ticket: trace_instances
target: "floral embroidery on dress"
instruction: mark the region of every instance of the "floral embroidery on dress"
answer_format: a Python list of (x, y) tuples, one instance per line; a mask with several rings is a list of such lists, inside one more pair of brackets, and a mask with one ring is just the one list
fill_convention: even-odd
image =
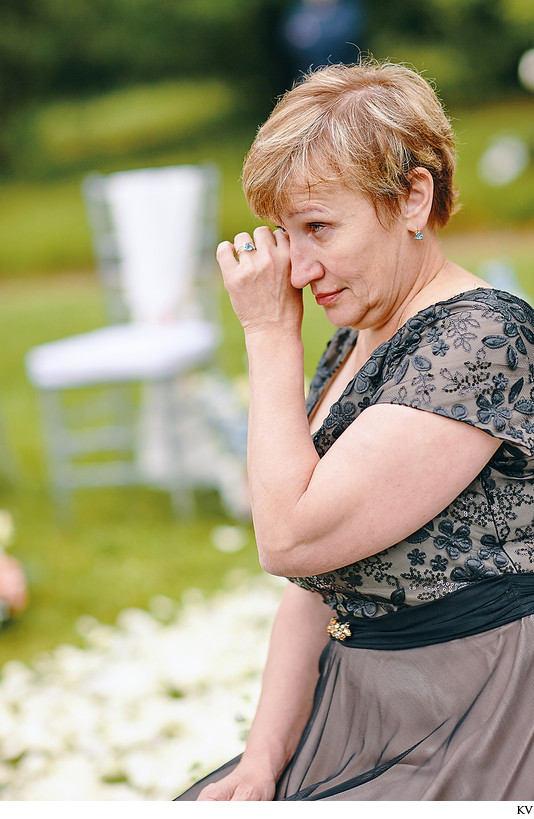
[(472, 346), (472, 342), (476, 341), (477, 335), (472, 329), (479, 329), (480, 324), (476, 318), (474, 318), (471, 311), (462, 311), (461, 313), (449, 315), (443, 324), (446, 338), (451, 340), (455, 349), (461, 348), (466, 352), (471, 352)]
[[(476, 427), (499, 439), (502, 444), (478, 477), (434, 519), (396, 545), (353, 564), (314, 577), (289, 579), (305, 588), (318, 592), (340, 614), (371, 618), (444, 596), (465, 586), (502, 573), (532, 571), (534, 559), (534, 309), (519, 298), (501, 291), (481, 288), (431, 306), (408, 320), (389, 341), (380, 345), (346, 387), (313, 437), (318, 454), (322, 457), (360, 413), (376, 403), (399, 404), (441, 415)], [(335, 333), (324, 354), (310, 387), (306, 410), (311, 413), (329, 381), (357, 342), (357, 331), (344, 328)]]
[(443, 387), (443, 393), (456, 393), (461, 397), (471, 394), (476, 394), (480, 397), (492, 391), (493, 387), (489, 381), (490, 372), (489, 374), (490, 363), (483, 360), (478, 360), (475, 362), (465, 362), (463, 366), (463, 370), (452, 373), (448, 368), (441, 368), (440, 374), (446, 383)]
[(528, 562), (532, 564), (534, 563), (534, 542), (526, 542), (525, 545), (516, 550), (515, 553), (520, 557), (524, 558), (528, 558)]

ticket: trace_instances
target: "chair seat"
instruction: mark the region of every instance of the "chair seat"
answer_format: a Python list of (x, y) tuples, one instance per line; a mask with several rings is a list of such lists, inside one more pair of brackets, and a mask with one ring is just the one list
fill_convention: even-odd
[(219, 342), (216, 328), (208, 322), (192, 319), (166, 324), (122, 324), (105, 327), (82, 334), (36, 346), (26, 355), (26, 367), (29, 379), (37, 387), (44, 389), (65, 389), (99, 384), (142, 380), (147, 381), (170, 377), (208, 360)]

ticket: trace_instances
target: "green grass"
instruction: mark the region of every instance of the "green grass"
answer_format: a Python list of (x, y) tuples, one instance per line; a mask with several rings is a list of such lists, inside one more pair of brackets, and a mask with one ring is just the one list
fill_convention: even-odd
[(25, 276), (31, 273), (86, 268), (91, 254), (91, 241), (80, 190), (80, 180), (78, 178), (38, 184), (16, 183), (0, 187), (0, 268), (6, 277)]

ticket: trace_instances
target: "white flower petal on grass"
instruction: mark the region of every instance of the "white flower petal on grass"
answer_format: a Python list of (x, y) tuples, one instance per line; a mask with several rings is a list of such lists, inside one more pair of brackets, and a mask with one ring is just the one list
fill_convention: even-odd
[(74, 753), (67, 753), (55, 760), (47, 776), (35, 777), (29, 777), (25, 784), (22, 798), (26, 801), (55, 800), (61, 801), (74, 800), (91, 800), (98, 791), (101, 784), (95, 774), (94, 766), (81, 755)]
[(35, 671), (19, 661), (12, 660), (4, 664), (1, 671), (2, 677), (2, 701), (18, 703), (25, 693), (35, 684), (37, 677)]
[(29, 778), (34, 778), (47, 774), (53, 764), (53, 756), (43, 752), (34, 751), (25, 753), (17, 765), (19, 773)]
[(88, 622), (85, 618), (80, 618), (82, 622), (81, 627), (88, 629), (84, 632), (80, 630), (80, 623), (78, 623), (78, 628), (79, 632), (85, 639), (89, 648), (93, 648), (105, 650), (110, 647), (117, 638), (117, 634), (112, 626), (97, 623), (91, 628), (87, 628)]
[(246, 532), (241, 528), (237, 526), (218, 526), (213, 529), (211, 533), (211, 539), (213, 544), (218, 551), (225, 553), (234, 553), (244, 548), (248, 539)]
[(138, 608), (129, 608), (123, 610), (118, 616), (116, 625), (121, 630), (136, 636), (149, 638), (155, 634), (160, 630), (160, 625), (149, 612), (144, 611)]
[(4, 762), (0, 762), (0, 788), (5, 788), (9, 786), (12, 780), (13, 774), (13, 770), (12, 766)]
[(148, 695), (158, 684), (154, 669), (133, 659), (120, 659), (113, 663), (105, 666), (92, 675), (86, 683), (85, 689), (88, 694), (103, 698), (118, 698), (126, 700), (133, 700)]
[(283, 581), (266, 577), (244, 579), (241, 575), (234, 575), (232, 589), (207, 598), (197, 590), (190, 590), (178, 604), (165, 598), (151, 604), (150, 613), (135, 608), (122, 611), (115, 626), (106, 626), (89, 616), (79, 619), (78, 628), (86, 647), (63, 646), (36, 657), (31, 666), (16, 662), (5, 663), (0, 680), (0, 784), (3, 800), (171, 800), (191, 783), (240, 752), (258, 699), (271, 623), (282, 592)]
[(151, 598), (149, 605), (150, 610), (157, 619), (163, 621), (170, 621), (176, 612), (176, 602), (164, 595), (157, 595)]
[(494, 187), (501, 187), (511, 183), (525, 170), (529, 162), (529, 151), (528, 146), (522, 138), (514, 135), (502, 135), (494, 138), (492, 142), (480, 158), (478, 169), (479, 175), (484, 182)]
[(101, 801), (145, 801), (145, 796), (127, 783), (105, 784), (99, 786), (95, 794), (91, 799)]

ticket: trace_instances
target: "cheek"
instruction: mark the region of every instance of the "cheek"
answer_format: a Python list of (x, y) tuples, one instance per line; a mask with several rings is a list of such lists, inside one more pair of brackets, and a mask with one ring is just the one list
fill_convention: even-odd
[(337, 278), (344, 281), (349, 285), (353, 283), (356, 285), (367, 278), (371, 275), (372, 267), (366, 258), (352, 251), (340, 252), (331, 255), (328, 266), (333, 275)]

